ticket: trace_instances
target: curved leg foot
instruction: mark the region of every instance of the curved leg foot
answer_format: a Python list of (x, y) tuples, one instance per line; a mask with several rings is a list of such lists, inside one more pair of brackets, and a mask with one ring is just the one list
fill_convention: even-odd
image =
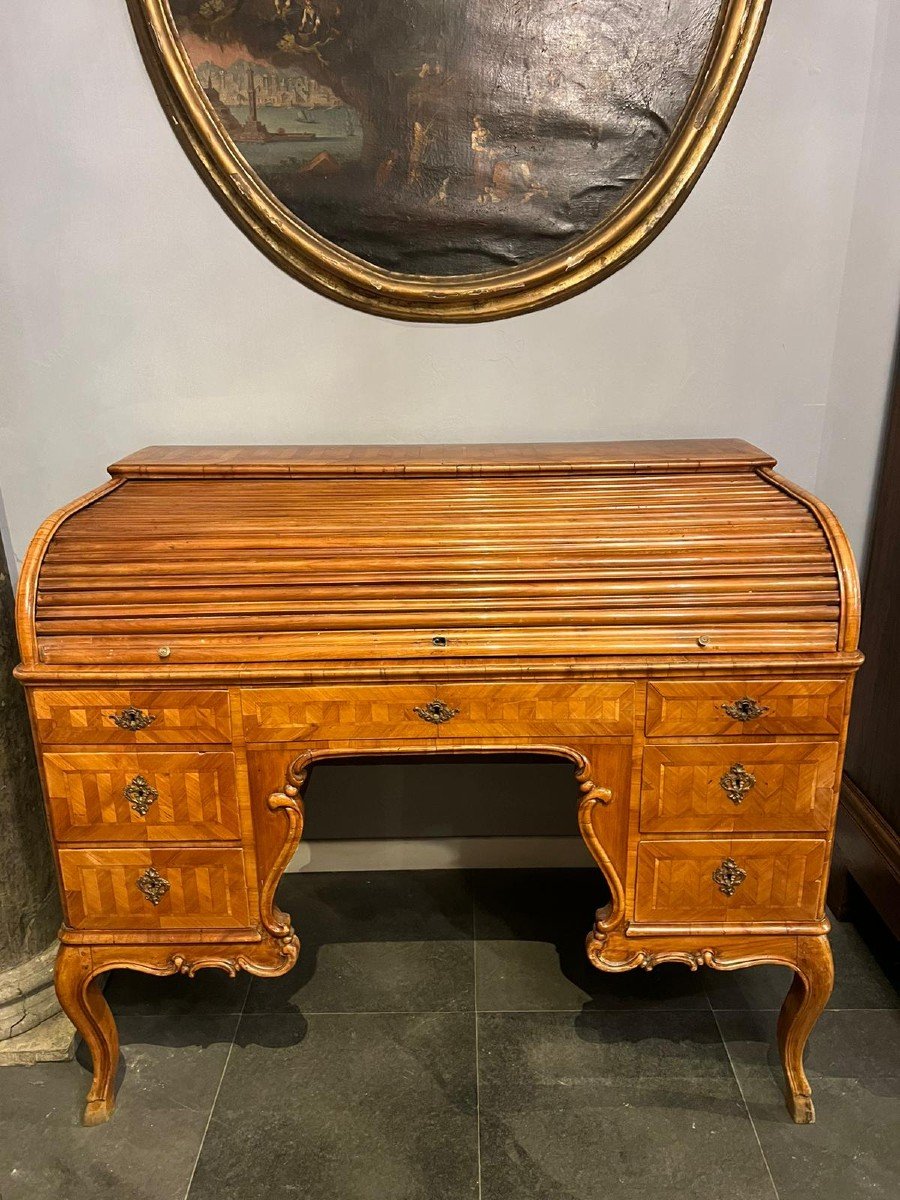
[(55, 983), (60, 1005), (88, 1046), (92, 1057), (93, 1077), (83, 1116), (83, 1123), (88, 1126), (100, 1124), (108, 1120), (115, 1107), (115, 1078), (119, 1054), (118, 1034), (113, 1016), (99, 988), (99, 976), (93, 975), (90, 951), (79, 947), (62, 945), (58, 952), (55, 971)]
[(800, 1124), (812, 1124), (815, 1120), (815, 1112), (812, 1100), (811, 1088), (803, 1067), (803, 1055), (810, 1034), (831, 995), (834, 978), (832, 953), (826, 936), (802, 937), (798, 941), (797, 959), (794, 978), (779, 1015), (777, 1027), (778, 1044), (785, 1075), (787, 1107), (794, 1121)]

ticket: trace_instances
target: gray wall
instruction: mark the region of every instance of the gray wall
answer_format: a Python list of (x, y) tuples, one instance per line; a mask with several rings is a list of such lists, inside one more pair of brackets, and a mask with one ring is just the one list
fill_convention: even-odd
[[(823, 495), (841, 515), (858, 552), (864, 542), (896, 318), (900, 275), (900, 181), (896, 143), (900, 5), (890, 0), (774, 0), (770, 23), (743, 99), (721, 146), (682, 212), (650, 248), (611, 280), (554, 310), (481, 327), (404, 326), (341, 309), (290, 280), (260, 255), (216, 206), (169, 131), (138, 56), (123, 1), (67, 0), (65, 4), (29, 5), (26, 23), (7, 5), (0, 22), (2, 308), (0, 346), (4, 368), (0, 414), (0, 480), (12, 551), (20, 559), (35, 527), (51, 509), (101, 480), (106, 462), (150, 442), (472, 441), (721, 435), (746, 437), (777, 455), (787, 476)], [(421, 829), (445, 832), (443, 812), (459, 788), (420, 807)], [(415, 774), (407, 789), (431, 797), (433, 780)]]

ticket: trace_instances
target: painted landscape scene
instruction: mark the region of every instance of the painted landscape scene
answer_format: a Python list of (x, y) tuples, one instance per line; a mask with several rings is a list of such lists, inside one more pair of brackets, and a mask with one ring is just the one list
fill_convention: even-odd
[(480, 273), (517, 266), (551, 254), (598, 224), (644, 179), (675, 128), (702, 68), (719, 16), (717, 0), (169, 0), (173, 17), (197, 78), (217, 119), (256, 174), (285, 207), (326, 239), (376, 265), (398, 273), (441, 276)]

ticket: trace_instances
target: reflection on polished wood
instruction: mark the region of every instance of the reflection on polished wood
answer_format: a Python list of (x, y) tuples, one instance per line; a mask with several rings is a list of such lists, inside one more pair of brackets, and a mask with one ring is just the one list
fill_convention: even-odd
[[(595, 915), (586, 950), (597, 968), (615, 972), (671, 961), (728, 970), (769, 962), (788, 964), (797, 974), (778, 1026), (790, 1110), (798, 1122), (814, 1119), (802, 1050), (832, 986), (824, 901), (859, 619), (855, 567), (840, 526), (818, 501), (773, 473), (773, 459), (742, 442), (726, 441), (493, 447), (358, 447), (152, 448), (111, 467), (112, 481), (47, 519), (30, 546), (19, 589), (20, 676), (28, 691), (65, 906), (57, 980), (61, 1001), (94, 1055), (94, 1079), (84, 1119), (95, 1124), (112, 1112), (117, 1049), (115, 1026), (95, 981), (112, 967), (189, 975), (204, 967), (276, 976), (292, 967), (300, 948), (289, 918), (274, 904), (275, 888), (303, 833), (303, 790), (315, 763), (369, 755), (550, 755), (572, 763), (573, 817), (607, 883), (611, 899)], [(130, 708), (151, 719), (114, 721)]]

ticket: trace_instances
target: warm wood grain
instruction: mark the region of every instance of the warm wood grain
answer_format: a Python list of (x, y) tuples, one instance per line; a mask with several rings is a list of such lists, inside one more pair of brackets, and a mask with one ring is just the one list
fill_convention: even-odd
[[(432, 686), (424, 684), (408, 685), (243, 689), (245, 737), (251, 742), (339, 739), (378, 740), (482, 737), (489, 738), (545, 737), (560, 734), (585, 737), (630, 735), (633, 727), (633, 684), (616, 683), (596, 684), (476, 684), (456, 683)], [(433, 722), (418, 714), (437, 700), (451, 713), (443, 721)]]
[[(59, 857), (66, 921), (74, 928), (135, 929), (162, 929), (245, 928), (250, 925), (242, 850), (222, 848), (59, 849)], [(151, 867), (169, 883), (168, 889), (156, 906), (139, 889), (138, 880)]]
[[(836, 776), (839, 748), (836, 742), (748, 743), (738, 745), (717, 743), (649, 745), (644, 749), (641, 824), (642, 832), (668, 833), (797, 831), (815, 832), (828, 830), (833, 823), (837, 780)], [(754, 782), (738, 804), (732, 801), (722, 781), (735, 766), (742, 768)]]
[[(725, 736), (751, 739), (762, 734), (812, 735), (839, 735), (843, 727), (846, 688), (843, 682), (830, 680), (803, 680), (729, 679), (720, 681), (668, 682), (653, 683), (649, 686), (646, 731), (650, 737), (697, 736)], [(745, 698), (751, 699), (767, 710), (762, 715), (745, 721), (734, 720), (723, 708)]]
[[(224, 752), (174, 753), (143, 751), (45, 753), (43, 761), (49, 814), (54, 836), (61, 842), (162, 842), (240, 840), (241, 832), (235, 783), (233, 754)], [(125, 790), (139, 777), (157, 794), (143, 813), (130, 802)]]
[[(635, 913), (637, 922), (683, 922), (688, 925), (699, 925), (764, 922), (810, 922), (822, 916), (827, 844), (824, 839), (802, 838), (735, 838), (692, 840), (680, 839), (658, 840), (642, 839), (638, 848)], [(715, 871), (729, 858), (747, 875), (731, 896), (724, 895), (712, 877)]]
[[(574, 765), (572, 819), (608, 884), (611, 900), (595, 915), (587, 954), (600, 969), (618, 971), (670, 962), (729, 970), (772, 961), (791, 966), (797, 977), (782, 1014), (779, 1039), (794, 1119), (812, 1119), (802, 1051), (829, 985), (823, 900), (851, 679), (857, 667), (858, 590), (852, 555), (836, 519), (814, 497), (774, 475), (770, 457), (743, 442), (531, 446), (151, 448), (114, 466), (114, 482), (67, 506), (43, 524), (24, 562), (17, 612), (23, 664), (65, 904), (58, 982), (62, 1003), (91, 1049), (95, 1074), (85, 1120), (102, 1121), (112, 1112), (117, 1042), (97, 981), (111, 967), (191, 974), (204, 966), (280, 975), (298, 956), (291, 920), (275, 904), (276, 887), (303, 831), (303, 789), (316, 763), (371, 755), (552, 755)], [(736, 806), (719, 781), (739, 766), (755, 780)], [(726, 897), (712, 877), (728, 858), (744, 876)], [(156, 794), (143, 813), (124, 794), (138, 775)], [(130, 706), (153, 720), (133, 732), (111, 721)], [(767, 710), (742, 722), (722, 708), (745, 699)]]
[[(144, 690), (77, 691), (35, 689), (31, 694), (37, 732), (42, 744), (119, 744), (126, 745), (155, 744), (222, 743), (230, 741), (231, 735), (227, 691)], [(133, 731), (116, 725), (113, 719), (131, 706), (153, 720), (144, 728)]]
[(491, 443), (485, 444), (282, 445), (234, 446), (221, 445), (147, 446), (108, 467), (111, 476), (164, 478), (186, 476), (360, 474), (480, 474), (484, 472), (542, 474), (552, 471), (590, 471), (606, 473), (621, 471), (707, 470), (774, 466), (775, 460), (762, 450), (741, 439), (674, 439), (608, 442)]

